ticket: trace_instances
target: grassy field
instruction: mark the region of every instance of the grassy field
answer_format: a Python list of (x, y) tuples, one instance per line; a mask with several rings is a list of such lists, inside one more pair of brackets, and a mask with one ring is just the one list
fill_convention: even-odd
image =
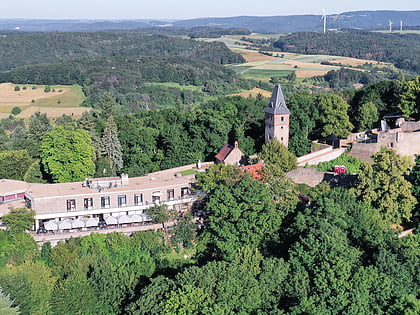
[[(260, 53), (257, 47), (253, 47), (253, 43), (241, 40), (242, 37), (258, 39), (278, 38), (286, 34), (268, 34), (268, 35), (253, 33), (253, 34), (244, 36), (240, 35), (228, 35), (215, 39), (202, 39), (210, 41), (222, 41), (233, 51), (242, 55), (247, 62), (244, 64), (232, 65), (228, 66), (233, 70), (247, 78), (268, 81), (272, 77), (278, 77), (285, 76), (294, 71), (297, 78), (302, 79), (323, 75), (332, 70), (337, 70), (343, 67), (348, 67), (355, 70), (366, 71), (361, 67), (367, 63), (379, 68), (387, 67), (391, 64), (368, 60), (326, 55), (307, 55), (292, 53), (273, 51), (268, 51), (264, 53)], [(328, 62), (333, 64), (326, 65), (321, 63)]]
[[(88, 109), (80, 106), (84, 99), (84, 95), (80, 86), (60, 86), (62, 85), (51, 86), (51, 92), (44, 92), (45, 86), (39, 85), (19, 85), (8, 83), (2, 83), (0, 86), (0, 118), (8, 117), (14, 107), (19, 107), (23, 111), (16, 117), (23, 118), (27, 118), (37, 111), (45, 113), (50, 117), (58, 117), (64, 114), (68, 115), (79, 116)], [(18, 92), (15, 90), (17, 85), (19, 88)]]

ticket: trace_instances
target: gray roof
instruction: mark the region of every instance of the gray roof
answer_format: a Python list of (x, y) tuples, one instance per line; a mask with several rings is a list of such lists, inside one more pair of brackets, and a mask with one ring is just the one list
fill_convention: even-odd
[(276, 84), (273, 91), (271, 99), (269, 105), (265, 108), (265, 112), (268, 113), (278, 115), (276, 114), (286, 115), (286, 114), (290, 115), (290, 112), (286, 105), (283, 94), (281, 88), (279, 84)]

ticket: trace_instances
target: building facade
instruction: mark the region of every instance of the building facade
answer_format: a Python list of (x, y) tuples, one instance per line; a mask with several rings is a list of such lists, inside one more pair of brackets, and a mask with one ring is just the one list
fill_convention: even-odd
[[(194, 164), (149, 174), (145, 176), (130, 178), (125, 173), (118, 177), (109, 178), (87, 179), (82, 182), (47, 184), (29, 183), (21, 182), (24, 187), (18, 191), (15, 196), (24, 197), (27, 207), (35, 211), (35, 229), (44, 228), (48, 230), (65, 230), (83, 227), (98, 226), (99, 221), (115, 224), (143, 222), (151, 219), (144, 213), (146, 209), (155, 205), (165, 204), (169, 207), (178, 211), (187, 211), (198, 198), (196, 194), (192, 193), (192, 187), (195, 182), (195, 172), (204, 170), (210, 163), (202, 163), (202, 169), (198, 169)], [(182, 175), (188, 169), (187, 175)]]

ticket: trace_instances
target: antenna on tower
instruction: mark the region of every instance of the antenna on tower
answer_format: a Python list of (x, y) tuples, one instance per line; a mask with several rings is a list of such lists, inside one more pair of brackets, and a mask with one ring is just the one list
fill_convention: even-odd
[(390, 19), (389, 21), (389, 32), (392, 32), (392, 25), (394, 24)]
[(326, 31), (326, 28), (327, 16), (325, 12), (325, 9), (323, 9), (323, 14), (321, 18), (322, 21), (323, 19), (323, 32), (325, 35)]
[(404, 30), (403, 29), (403, 22), (401, 19), (400, 24), (400, 31)]

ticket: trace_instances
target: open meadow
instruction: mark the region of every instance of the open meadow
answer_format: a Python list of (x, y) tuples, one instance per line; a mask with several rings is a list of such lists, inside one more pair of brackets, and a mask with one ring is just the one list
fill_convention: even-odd
[(244, 38), (259, 39), (279, 38), (283, 34), (271, 34), (267, 35), (254, 33), (246, 36), (240, 35), (228, 35), (215, 39), (199, 39), (206, 41), (219, 41), (223, 42), (234, 52), (241, 54), (247, 62), (243, 64), (231, 65), (227, 66), (244, 77), (264, 81), (268, 81), (273, 77), (282, 77), (294, 72), (297, 78), (304, 79), (323, 75), (332, 70), (338, 70), (343, 67), (355, 70), (365, 71), (362, 66), (369, 64), (377, 68), (390, 67), (390, 63), (379, 62), (372, 60), (349, 58), (341, 56), (321, 55), (306, 55), (294, 53), (271, 51), (265, 51), (261, 52), (252, 42), (244, 40)]
[(50, 117), (59, 117), (64, 114), (74, 116), (81, 116), (83, 112), (90, 110), (80, 106), (84, 99), (84, 95), (80, 86), (64, 86), (58, 85), (50, 86), (50, 92), (44, 85), (34, 85), (30, 84), (26, 85), (7, 83), (2, 83), (0, 86), (0, 118), (5, 118), (10, 115), (14, 107), (19, 107), (22, 111), (15, 117), (22, 118), (28, 118), (37, 111), (45, 113)]

